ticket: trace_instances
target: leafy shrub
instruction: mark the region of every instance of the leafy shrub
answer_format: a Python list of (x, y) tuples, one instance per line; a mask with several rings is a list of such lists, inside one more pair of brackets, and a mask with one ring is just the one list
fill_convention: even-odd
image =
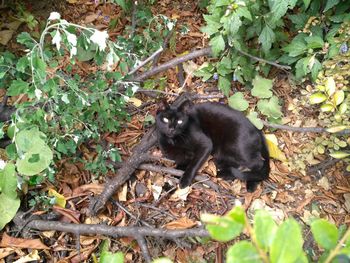
[[(270, 62), (276, 61), (290, 65), (295, 66), (295, 77), (300, 80), (309, 74), (315, 81), (322, 66), (323, 60), (331, 58), (338, 53), (339, 45), (334, 37), (342, 22), (350, 17), (348, 12), (350, 5), (347, 1), (320, 0), (298, 1), (294, 0), (278, 1), (274, 0), (268, 1), (256, 1), (212, 0), (207, 8), (209, 14), (203, 16), (207, 24), (201, 30), (209, 36), (214, 55), (218, 57), (219, 61), (203, 65), (196, 75), (203, 77), (204, 82), (211, 78), (218, 81), (218, 87), (226, 96), (230, 96), (232, 81), (238, 81), (250, 87), (254, 87), (264, 85), (260, 73), (267, 77), (271, 67)], [(258, 102), (258, 110), (272, 121), (277, 122), (281, 116), (278, 99), (265, 92), (261, 98), (253, 89), (250, 94), (263, 100)], [(242, 94), (236, 94), (229, 98), (236, 109), (244, 111), (248, 108), (248, 104), (243, 98)], [(294, 36), (290, 42), (290, 36)], [(265, 98), (271, 98), (267, 102)], [(275, 105), (268, 108), (267, 105)], [(257, 125), (260, 129), (262, 124)], [(258, 115), (253, 112), (254, 116)]]
[[(243, 232), (247, 235), (250, 240), (241, 240), (228, 247), (226, 258), (226, 262), (281, 262), (285, 263), (292, 262), (309, 262), (308, 256), (303, 250), (303, 240), (301, 227), (295, 219), (290, 218), (278, 225), (266, 211), (260, 210), (255, 213), (252, 225), (241, 207), (235, 207), (224, 216), (218, 216), (207, 214), (203, 214), (201, 218), (210, 234), (213, 239), (222, 242), (226, 242), (235, 239)], [(316, 219), (311, 224), (311, 231), (315, 240), (318, 245), (324, 252), (319, 258), (320, 262), (339, 262), (335, 260), (342, 258), (350, 259), (350, 228), (345, 233), (344, 228), (339, 228), (323, 219)]]
[[(129, 71), (141, 61), (140, 56), (146, 56), (162, 45), (163, 36), (159, 32), (168, 33), (172, 21), (163, 16), (159, 18), (144, 17), (143, 26), (148, 22), (149, 35), (145, 43), (149, 43), (149, 48), (140, 45), (142, 39), (136, 33), (134, 38), (119, 36), (115, 42), (109, 41), (107, 31), (101, 31), (71, 23), (61, 18), (59, 13), (52, 12), (39, 39), (35, 39), (27, 33), (18, 34), (17, 41), (25, 47), (25, 55), (18, 58), (9, 52), (5, 52), (0, 55), (0, 86), (7, 87), (6, 96), (17, 98), (14, 103), (15, 111), (10, 121), (0, 124), (4, 131), (1, 136), (6, 134), (13, 141), (6, 149), (9, 164), (15, 163), (14, 173), (20, 175), (24, 183), (35, 184), (41, 181), (46, 176), (53, 181), (55, 172), (52, 160), (60, 159), (64, 156), (75, 156), (81, 143), (97, 141), (103, 132), (116, 132), (120, 130), (121, 124), (129, 119), (125, 107), (129, 99), (139, 89), (139, 84), (127, 80)], [(86, 167), (97, 173), (104, 173), (113, 168), (105, 162), (108, 158), (116, 162), (121, 160), (118, 149), (113, 146), (104, 148), (97, 146), (97, 157), (92, 160), (86, 160)], [(86, 76), (78, 75), (75, 67), (76, 61), (90, 63), (97, 71), (85, 72)], [(16, 190), (16, 184), (11, 184), (13, 192)], [(0, 188), (1, 195), (5, 197), (5, 191)], [(1, 221), (0, 230), (5, 225)], [(51, 45), (46, 44), (47, 40), (51, 41)]]

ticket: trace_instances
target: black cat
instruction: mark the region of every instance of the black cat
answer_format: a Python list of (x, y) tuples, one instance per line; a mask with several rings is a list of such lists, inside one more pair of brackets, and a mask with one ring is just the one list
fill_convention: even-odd
[(180, 187), (184, 188), (190, 185), (194, 178), (198, 170), (208, 158), (211, 153), (218, 170), (218, 176), (232, 181), (236, 178), (247, 181), (247, 191), (254, 191), (258, 182), (268, 178), (270, 169), (269, 164), (269, 156), (263, 133), (259, 130), (240, 112), (220, 103), (203, 103), (194, 105), (188, 100), (177, 106), (172, 105), (170, 106), (164, 101), (164, 107), (157, 112), (156, 121), (156, 127), (158, 135), (158, 143), (164, 155), (168, 158), (173, 159), (176, 163), (178, 169), (184, 170), (184, 174), (180, 180)]

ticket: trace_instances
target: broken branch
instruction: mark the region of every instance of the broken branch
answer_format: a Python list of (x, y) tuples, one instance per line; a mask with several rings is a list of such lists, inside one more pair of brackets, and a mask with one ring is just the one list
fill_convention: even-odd
[[(326, 128), (318, 127), (294, 127), (292, 126), (275, 124), (264, 121), (262, 121), (265, 126), (268, 127), (272, 128), (285, 130), (297, 132), (308, 133), (306, 132), (317, 133), (332, 133), (326, 130)], [(340, 135), (350, 134), (350, 129), (347, 129), (334, 133)]]
[(190, 53), (180, 57), (177, 57), (169, 61), (141, 74), (130, 80), (131, 81), (140, 82), (156, 74), (164, 71), (177, 65), (186, 61), (191, 60), (198, 57), (203, 56), (211, 55), (212, 51), (210, 47), (209, 47), (201, 49), (197, 50), (196, 50)]

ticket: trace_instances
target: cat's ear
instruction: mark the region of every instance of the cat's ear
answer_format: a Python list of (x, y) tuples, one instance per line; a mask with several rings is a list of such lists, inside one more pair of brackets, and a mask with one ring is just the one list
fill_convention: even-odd
[(193, 106), (193, 102), (190, 100), (185, 100), (178, 108), (178, 110), (184, 113), (188, 113), (188, 112), (190, 108), (191, 107)]
[(157, 112), (164, 111), (164, 110), (168, 110), (170, 107), (168, 103), (165, 98), (163, 99), (162, 100)]

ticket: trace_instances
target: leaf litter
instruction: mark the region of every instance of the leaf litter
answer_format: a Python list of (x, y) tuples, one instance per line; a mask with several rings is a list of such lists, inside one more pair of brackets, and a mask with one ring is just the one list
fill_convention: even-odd
[[(90, 217), (86, 214), (90, 196), (100, 194), (106, 181), (102, 178), (95, 178), (93, 174), (85, 170), (83, 163), (75, 163), (68, 159), (63, 159), (57, 163), (58, 173), (56, 185), (46, 185), (62, 203), (67, 202), (69, 208), (54, 207), (65, 222), (106, 223), (116, 226), (130, 226), (140, 224), (140, 220), (156, 227), (164, 227), (170, 229), (184, 229), (193, 227), (199, 224), (200, 214), (205, 212), (223, 215), (235, 204), (241, 203), (250, 216), (255, 209), (266, 209), (278, 222), (289, 216), (297, 217), (307, 225), (314, 217), (323, 217), (338, 225), (350, 223), (350, 175), (344, 173), (343, 164), (339, 162), (325, 170), (319, 169), (313, 174), (305, 173), (307, 166), (321, 164), (326, 160), (324, 156), (311, 157), (304, 169), (298, 170), (289, 162), (301, 152), (302, 147), (318, 135), (277, 130), (270, 134), (269, 147), (273, 150), (275, 159), (271, 159), (271, 170), (270, 179), (259, 186), (255, 193), (246, 193), (245, 184), (239, 181), (228, 182), (216, 177), (216, 166), (210, 159), (199, 173), (209, 175), (210, 180), (218, 186), (218, 191), (199, 182), (186, 189), (172, 191), (173, 187), (177, 185), (172, 175), (139, 170), (135, 174), (135, 178), (126, 183), (114, 197), (124, 208), (118, 207), (110, 203), (106, 204), (106, 212), (96, 217)], [(10, 237), (4, 231), (1, 240), (0, 259), (9, 255), (23, 258), (23, 263), (28, 258), (37, 259), (37, 249), (47, 251), (44, 257), (54, 259), (60, 250), (68, 253), (60, 259), (78, 263), (81, 258), (86, 259), (96, 252), (101, 241), (101, 237), (80, 237), (80, 255), (71, 246), (75, 247), (75, 242), (70, 234), (65, 233), (45, 232), (37, 238), (23, 239)], [(186, 25), (189, 29), (189, 35), (176, 34), (176, 43), (171, 45), (161, 56), (160, 63), (170, 60), (177, 54), (183, 54), (189, 50), (206, 46), (209, 42), (199, 30), (203, 22), (202, 15), (194, 3), (188, 2), (162, 0), (157, 7), (153, 7), (153, 13), (161, 13), (178, 20), (175, 32), (179, 32), (179, 26)], [(109, 27), (106, 18), (117, 20), (116, 27), (110, 33), (111, 37), (116, 37), (129, 22), (127, 17), (122, 15), (120, 7), (107, 3), (96, 5), (90, 1), (69, 1), (63, 4), (61, 12), (65, 18), (80, 24), (93, 24), (100, 29)], [(276, 72), (272, 69), (271, 78), (275, 77), (273, 90), (277, 96), (285, 101), (283, 123), (296, 127), (317, 126), (318, 121), (314, 117), (312, 111), (303, 106), (298, 90), (285, 78), (276, 76)], [(199, 262), (221, 253), (225, 245), (214, 242), (202, 244), (196, 240), (191, 240), (191, 249), (185, 246), (179, 247), (172, 242), (148, 239), (151, 254), (155, 256), (163, 255), (179, 262), (186, 262), (190, 259)], [(107, 133), (102, 136), (105, 141), (118, 147), (124, 160), (131, 154), (132, 150), (144, 133), (144, 123), (145, 111), (154, 115), (157, 107), (151, 104), (132, 117), (131, 121), (119, 134)], [(134, 239), (125, 237), (114, 243), (113, 250), (124, 252), (126, 262), (142, 262), (140, 249)], [(192, 92), (204, 94), (209, 90), (216, 90), (216, 83), (212, 81), (204, 82), (191, 76), (186, 81)], [(161, 73), (167, 77), (165, 92), (179, 93), (179, 86), (176, 69)], [(204, 63), (207, 58), (198, 58), (194, 61), (188, 62), (184, 65), (185, 72), (190, 73)], [(151, 98), (140, 95), (130, 101), (138, 109)], [(96, 69), (83, 62), (78, 62), (78, 70), (86, 73), (93, 73)], [(82, 152), (86, 160), (93, 160), (96, 155), (93, 149), (82, 147)], [(5, 37), (7, 46), (15, 50), (16, 45)], [(249, 98), (249, 103), (256, 103), (256, 98)], [(118, 176), (118, 172), (114, 173), (110, 172), (107, 176)], [(63, 67), (68, 62), (61, 62), (57, 68)], [(159, 150), (155, 149), (152, 154), (159, 156)], [(160, 161), (162, 165), (170, 166), (168, 162)], [(238, 90), (244, 92), (243, 88), (238, 85)], [(44, 238), (50, 242), (42, 243)], [(28, 249), (34, 249), (31, 254)]]

